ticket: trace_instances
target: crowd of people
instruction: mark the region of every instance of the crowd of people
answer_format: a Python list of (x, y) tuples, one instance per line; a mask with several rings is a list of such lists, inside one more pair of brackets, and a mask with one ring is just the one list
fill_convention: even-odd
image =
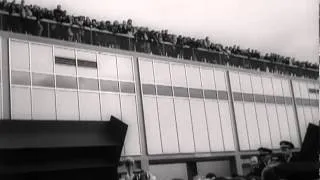
[[(0, 10), (8, 12), (8, 17), (6, 30), (43, 36), (48, 36), (54, 38), (109, 47), (114, 48), (118, 48), (159, 55), (191, 60), (228, 65), (231, 57), (237, 57), (239, 61), (245, 61), (242, 59), (249, 59), (252, 64), (259, 60), (264, 60), (263, 62), (272, 66), (280, 66), (277, 68), (261, 68), (261, 63), (257, 63), (258, 65), (249, 66), (244, 63), (236, 63), (238, 67), (245, 68), (257, 69), (274, 73), (289, 74), (297, 76), (306, 76), (317, 79), (319, 75), (315, 72), (311, 77), (307, 72), (297, 73), (297, 69), (312, 69), (317, 72), (320, 66), (316, 63), (304, 62), (298, 61), (294, 58), (282, 56), (274, 53), (268, 53), (264, 55), (257, 50), (253, 49), (243, 49), (238, 46), (224, 46), (221, 44), (212, 42), (209, 38), (199, 39), (170, 33), (166, 30), (157, 31), (155, 30), (150, 30), (146, 27), (133, 26), (132, 18), (121, 22), (117, 21), (99, 20), (84, 16), (74, 16), (69, 14), (59, 5), (54, 9), (49, 9), (34, 5), (27, 5), (24, 0), (18, 3), (14, 0), (10, 2), (6, 0), (0, 0)], [(44, 19), (54, 21), (50, 26), (46, 27), (42, 20)], [(213, 53), (202, 53), (200, 49)], [(124, 39), (121, 35), (125, 35)], [(215, 54), (219, 54), (218, 58)]]

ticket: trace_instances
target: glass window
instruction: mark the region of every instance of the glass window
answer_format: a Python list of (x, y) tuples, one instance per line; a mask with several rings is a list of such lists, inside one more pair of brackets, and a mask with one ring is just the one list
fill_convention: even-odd
[(154, 78), (153, 69), (152, 60), (146, 61), (148, 60), (139, 60), (139, 67), (141, 82), (143, 83), (154, 84)]
[(19, 42), (10, 40), (10, 52), (11, 68), (14, 70), (24, 70), (28, 71), (30, 70), (29, 65), (29, 50), (28, 43), (24, 42)]
[(274, 95), (277, 96), (283, 96), (281, 81), (280, 79), (273, 78), (272, 80), (272, 84), (274, 92)]
[(293, 102), (292, 97), (285, 97), (285, 103), (288, 104), (293, 104)]
[(275, 99), (274, 96), (265, 96), (266, 98), (266, 103), (275, 103)]
[(229, 74), (230, 78), (230, 82), (232, 90), (232, 92), (241, 92), (240, 83), (239, 76), (238, 72), (230, 72)]
[(107, 121), (109, 121), (111, 116), (113, 116), (117, 118), (122, 119), (121, 116), (120, 103), (120, 99), (118, 94), (102, 93), (101, 94), (101, 104), (102, 120)]
[(161, 96), (172, 96), (172, 90), (171, 86), (167, 86), (157, 85), (157, 94)]
[(188, 90), (187, 88), (179, 87), (173, 87), (174, 89), (174, 96), (179, 97), (189, 97)]
[(54, 83), (54, 77), (55, 76), (51, 75), (36, 73), (32, 73), (32, 85), (34, 86), (38, 86), (53, 87), (55, 86)]
[(104, 80), (100, 80), (101, 91), (115, 92), (119, 92), (119, 83), (118, 81)]
[(171, 64), (172, 81), (172, 85), (175, 86), (183, 87), (187, 87), (186, 77), (184, 64)]
[(180, 179), (188, 179), (187, 169), (186, 164), (159, 164), (155, 165), (150, 165), (150, 172), (152, 172), (157, 178), (158, 179), (175, 179), (173, 178)]
[(135, 93), (135, 85), (134, 83), (126, 82), (120, 82), (120, 86), (122, 94), (123, 93)]
[(203, 98), (203, 94), (202, 89), (197, 89), (189, 88), (190, 97), (193, 98)]
[(97, 91), (99, 90), (98, 85), (98, 81), (97, 79), (81, 78), (80, 76), (79, 81), (79, 89), (86, 90), (90, 90)]
[(155, 86), (150, 84), (143, 84), (142, 86), (143, 90), (143, 94), (152, 95), (156, 95), (156, 93)]
[(227, 89), (226, 82), (225, 71), (215, 69), (214, 72), (215, 77), (216, 89), (218, 90), (222, 90), (226, 91)]
[(234, 100), (237, 101), (243, 101), (242, 93), (234, 92), (233, 95)]
[(119, 80), (124, 81), (133, 81), (134, 79), (133, 72), (133, 68), (132, 59), (128, 57), (121, 57), (117, 56), (118, 75)]
[(284, 97), (276, 96), (276, 103), (281, 104), (285, 104), (285, 98)]
[(77, 81), (75, 77), (64, 76), (56, 75), (56, 87), (59, 88), (75, 89), (77, 89)]
[(213, 90), (204, 90), (204, 95), (206, 99), (217, 99), (217, 91)]
[(228, 100), (228, 95), (226, 91), (218, 91), (218, 99), (223, 100)]
[(49, 90), (32, 88), (32, 119), (39, 120), (56, 120), (55, 100), (54, 91), (55, 90)]
[(249, 102), (254, 102), (254, 99), (252, 94), (244, 93), (243, 95), (244, 101)]
[(79, 92), (79, 98), (80, 116), (80, 120), (99, 121), (101, 120), (100, 107), (99, 94), (97, 93), (91, 93), (83, 92)]
[(170, 77), (169, 64), (165, 63), (155, 62), (154, 64), (155, 80), (156, 84), (169, 85), (171, 86), (171, 81)]
[(105, 79), (116, 80), (118, 79), (117, 70), (117, 63), (116, 58), (114, 55), (110, 55), (100, 54), (98, 56), (98, 63), (99, 73), (99, 77)]
[(31, 82), (30, 80), (30, 76), (29, 72), (13, 71), (11, 73), (11, 83), (14, 84), (21, 85), (25, 85), (30, 86)]
[(215, 89), (215, 84), (213, 71), (212, 69), (208, 69), (202, 68), (200, 69), (201, 71), (202, 87), (205, 89)]
[(79, 120), (78, 98), (78, 95), (76, 91), (69, 91), (57, 90), (56, 93), (56, 100), (57, 116), (57, 120)]
[(202, 88), (201, 85), (200, 72), (198, 67), (188, 66), (186, 68), (187, 76), (187, 80), (189, 88), (198, 88), (198, 89)]
[(263, 90), (261, 77), (256, 75), (251, 75), (251, 80), (253, 92), (255, 94), (263, 94)]
[(79, 60), (83, 60), (87, 61), (96, 62), (96, 56), (95, 52), (91, 52), (79, 50), (77, 50), (77, 59)]
[(54, 52), (55, 52), (55, 56), (62, 57), (66, 58), (75, 59), (75, 54), (74, 49), (72, 49), (61, 47), (55, 47)]
[(56, 74), (69, 75), (76, 76), (76, 63), (75, 59), (71, 59), (58, 57), (55, 57), (55, 70)]
[(264, 103), (265, 101), (264, 95), (259, 95), (256, 94), (254, 95), (255, 101), (256, 102)]
[(243, 93), (252, 93), (253, 91), (252, 89), (250, 76), (246, 74), (239, 74), (240, 79), (241, 89)]
[(32, 71), (34, 72), (49, 73), (53, 73), (53, 62), (52, 47), (50, 46), (45, 45), (31, 44), (31, 55)]

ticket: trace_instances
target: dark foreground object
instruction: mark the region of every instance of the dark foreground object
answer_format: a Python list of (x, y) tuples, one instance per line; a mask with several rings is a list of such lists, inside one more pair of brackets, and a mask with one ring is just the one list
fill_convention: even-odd
[(6, 180), (50, 180), (63, 179), (92, 180), (108, 179), (113, 180), (117, 180), (117, 168), (127, 129), (127, 125), (112, 116), (109, 122), (70, 121), (18, 121), (12, 120), (0, 122), (0, 178)]

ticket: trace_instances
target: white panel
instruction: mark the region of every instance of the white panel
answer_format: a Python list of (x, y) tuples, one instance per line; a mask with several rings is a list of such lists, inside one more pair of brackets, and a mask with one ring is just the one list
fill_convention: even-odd
[(154, 84), (154, 80), (153, 67), (151, 59), (150, 61), (146, 61), (140, 60), (139, 63), (139, 67), (141, 83)]
[[(3, 119), (3, 102), (2, 95), (3, 97), (2, 93), (1, 88), (1, 83), (0, 86), (0, 120)], [(0, 40), (1, 42), (1, 37)], [(1, 44), (0, 47), (1, 48)], [(0, 51), (1, 53), (1, 50)]]
[(177, 153), (179, 152), (177, 135), (177, 131), (176, 127), (174, 110), (173, 99), (171, 98), (166, 98), (162, 97), (157, 99), (158, 101), (158, 109), (160, 125), (162, 141), (163, 152), (166, 153)]
[(248, 137), (247, 128), (245, 117), (244, 108), (243, 103), (238, 102), (234, 102), (234, 106), (236, 122), (238, 136), (239, 142), (240, 150), (249, 150), (250, 148), (249, 141)]
[(272, 95), (273, 97), (273, 93), (272, 82), (270, 78), (268, 78), (262, 77), (262, 81), (264, 93), (266, 95)]
[(140, 145), (140, 137), (139, 133), (138, 120), (136, 100), (134, 95), (121, 95), (121, 103), (122, 121), (126, 123), (128, 126), (128, 128), (125, 141), (125, 155), (139, 155), (141, 154)]
[(280, 104), (276, 105), (278, 116), (280, 130), (281, 136), (281, 140), (291, 141), (289, 130), (289, 128), (287, 118), (286, 109), (284, 105), (278, 105)]
[(261, 145), (260, 144), (259, 132), (257, 120), (254, 104), (252, 103), (244, 103), (244, 106), (246, 118), (248, 131), (248, 134), (250, 146), (251, 149), (254, 150), (258, 149)]
[(54, 90), (47, 89), (49, 90), (41, 89), (37, 89), (33, 88), (32, 91), (32, 119), (41, 120), (56, 120), (55, 100)]
[(308, 92), (307, 83), (303, 82), (298, 83), (300, 84), (300, 89), (301, 97), (304, 98), (309, 98), (309, 94), (308, 96), (309, 93)]
[(254, 95), (255, 94), (263, 94), (263, 89), (261, 77), (256, 75), (251, 75), (251, 82)]
[(252, 89), (250, 76), (246, 74), (243, 74), (239, 73), (241, 88), (242, 92), (245, 93), (252, 93)]
[(268, 116), (269, 123), (271, 136), (272, 146), (272, 147), (276, 149), (280, 148), (280, 146), (279, 144), (281, 140), (280, 133), (279, 125), (277, 117), (277, 113), (276, 108), (274, 104), (266, 104)]
[(101, 119), (100, 109), (99, 94), (97, 93), (91, 93), (83, 92), (79, 92), (79, 98), (80, 116), (80, 120), (93, 121), (100, 121)]
[(193, 129), (195, 141), (196, 152), (210, 152), (210, 151), (207, 128), (204, 104), (202, 100), (190, 100), (191, 113), (193, 126)]
[(301, 137), (303, 141), (306, 132), (307, 126), (306, 120), (305, 119), (304, 110), (302, 106), (297, 106), (298, 121), (300, 129)]
[(295, 98), (300, 98), (301, 97), (300, 86), (298, 81), (292, 81), (294, 96), (295, 94)]
[(154, 64), (155, 80), (156, 84), (169, 85), (171, 85), (170, 74), (169, 65), (170, 64), (166, 63), (155, 62)]
[(201, 68), (200, 70), (201, 72), (202, 85), (203, 89), (211, 89), (211, 90), (215, 89), (215, 85), (214, 74), (212, 69)]
[(229, 105), (227, 101), (219, 101), (220, 118), (221, 118), (222, 131), (224, 140), (225, 151), (231, 151), (235, 150), (234, 143), (233, 134), (232, 123), (231, 125), (230, 110)]
[(209, 133), (210, 147), (211, 151), (224, 151), (224, 144), (222, 135), (222, 131), (221, 126), (219, 109), (218, 102), (216, 101), (209, 100), (205, 100), (205, 104), (207, 119), (207, 121)]
[(269, 125), (268, 123), (267, 112), (265, 106), (265, 104), (260, 103), (256, 103), (256, 108), (257, 118), (261, 141), (261, 146), (265, 147), (272, 148), (270, 133)]
[(227, 90), (226, 82), (226, 78), (225, 71), (221, 70), (214, 69), (215, 80), (216, 84), (216, 88), (217, 90), (221, 90), (223, 91)]
[(196, 88), (200, 89), (201, 88), (201, 84), (200, 71), (198, 67), (190, 66), (186, 66), (187, 78), (187, 80), (189, 88)]
[(97, 69), (95, 68), (91, 68), (78, 66), (78, 76), (85, 77), (93, 78), (97, 78)]
[(96, 62), (96, 54), (95, 52), (91, 52), (87, 51), (77, 50), (77, 59), (88, 61)]
[(59, 120), (79, 120), (79, 115), (78, 100), (78, 96), (76, 91), (67, 91), (57, 90), (56, 93), (56, 100), (57, 118)]
[(281, 84), (281, 80), (277, 78), (273, 78), (272, 81), (272, 83), (275, 97), (276, 96), (283, 96), (282, 88)]
[(14, 70), (24, 70), (29, 71), (29, 50), (28, 43), (12, 41), (10, 41), (11, 44), (10, 49), (11, 67)]
[(61, 47), (55, 47), (54, 50), (55, 56), (66, 58), (76, 59), (75, 58), (75, 54), (74, 49)]
[(160, 154), (162, 153), (161, 140), (159, 123), (158, 118), (157, 105), (156, 98), (154, 97), (144, 97), (143, 100), (144, 116), (144, 120), (146, 135), (147, 144), (148, 154)]
[(183, 64), (171, 64), (172, 82), (173, 86), (186, 87), (187, 87), (187, 83), (186, 76), (185, 68)]
[(291, 140), (292, 142), (297, 148), (300, 147), (298, 130), (294, 114), (294, 111), (293, 106), (286, 106), (287, 115), (288, 119), (289, 129)]
[(289, 83), (289, 80), (284, 80), (284, 79), (280, 82), (282, 82), (282, 85), (283, 93), (285, 97), (292, 97)]
[(17, 119), (15, 120), (24, 119), (31, 120), (31, 104), (30, 89), (28, 88), (12, 87), (11, 89), (12, 103), (12, 107), (11, 111), (12, 115), (12, 119)]
[(232, 92), (241, 92), (240, 83), (239, 76), (237, 72), (230, 72), (229, 74), (230, 78), (231, 88), (232, 88)]
[(120, 98), (118, 94), (103, 93), (102, 92), (100, 96), (101, 100), (101, 106), (102, 120), (107, 121), (109, 121), (111, 117), (112, 116), (113, 116), (119, 119), (123, 119), (121, 117), (120, 102)]
[(314, 124), (319, 125), (319, 119), (320, 121), (319, 116), (319, 108), (315, 107), (312, 107), (313, 122)]
[(116, 80), (118, 79), (117, 70), (117, 63), (116, 58), (114, 55), (100, 54), (98, 56), (98, 61), (99, 77), (105, 79), (112, 80)]
[(53, 66), (54, 60), (53, 62), (52, 46), (41, 45), (35, 44), (31, 44), (31, 57), (32, 71), (34, 72), (49, 73), (53, 73)]
[(304, 109), (305, 121), (307, 126), (305, 127), (307, 128), (309, 123), (312, 123), (313, 121), (312, 113), (311, 109), (312, 108), (308, 106), (307, 108), (305, 105)]
[(132, 59), (128, 57), (123, 57), (117, 56), (118, 75), (119, 80), (124, 81), (133, 81), (134, 79), (133, 72), (133, 68)]
[(190, 102), (186, 99), (175, 99), (174, 101), (177, 125), (179, 144), (181, 154), (182, 153), (188, 153), (195, 152), (194, 142), (193, 137), (193, 133), (190, 110), (189, 103)]

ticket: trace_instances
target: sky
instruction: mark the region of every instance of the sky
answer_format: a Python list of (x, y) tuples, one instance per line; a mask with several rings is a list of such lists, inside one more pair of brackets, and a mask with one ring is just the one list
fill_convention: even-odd
[(37, 4), (43, 7), (51, 8), (55, 8), (57, 4), (61, 4), (63, 9), (66, 9), (69, 14), (87, 16), (101, 20), (108, 20), (112, 21), (117, 20), (120, 22), (129, 18), (133, 19), (134, 25), (148, 27), (155, 30), (167, 29), (172, 33), (179, 35), (185, 35), (197, 38), (204, 38), (208, 35), (212, 41), (216, 43), (220, 43), (226, 46), (239, 45), (243, 48), (251, 48), (256, 49), (263, 53), (272, 52), (287, 56), (294, 57), (301, 61), (318, 62), (319, 54), (319, 0), (91, 0), (87, 1), (83, 0), (26, 0), (26, 4)]

